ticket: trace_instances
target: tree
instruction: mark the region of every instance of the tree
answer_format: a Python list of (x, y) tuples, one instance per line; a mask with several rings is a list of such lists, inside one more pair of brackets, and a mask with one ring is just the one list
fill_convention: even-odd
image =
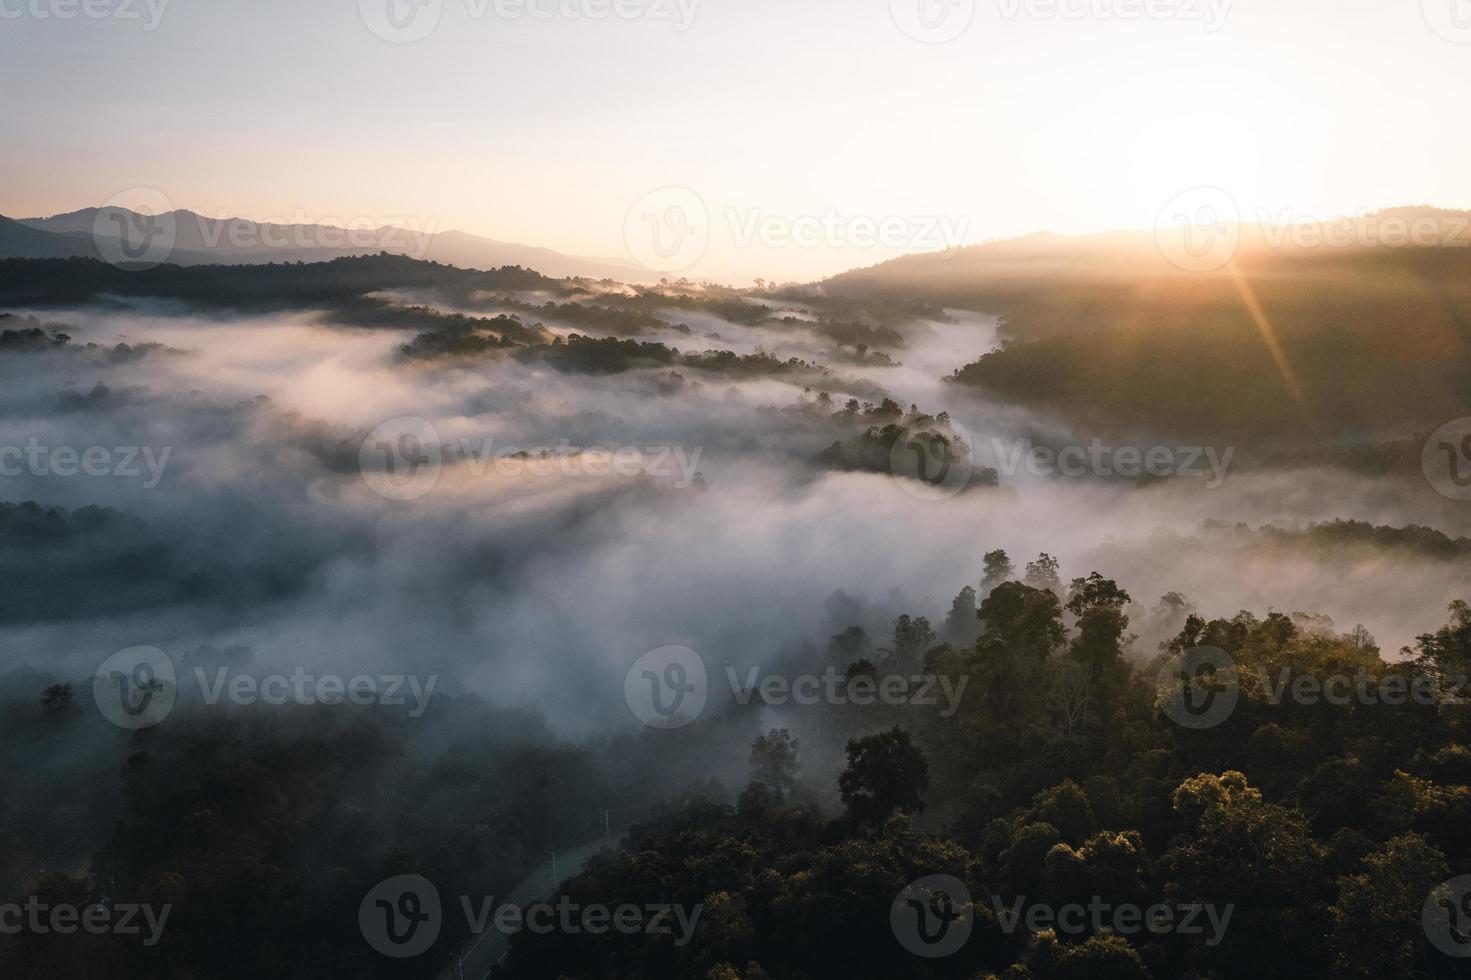
[(1195, 605), (1183, 593), (1171, 591), (1162, 595), (1150, 612), (1150, 619), (1154, 630), (1161, 633), (1177, 632), (1188, 616), (1197, 612)]
[(1365, 977), (1412, 976), (1417, 953), (1425, 940), (1420, 907), (1435, 885), (1446, 878), (1449, 872), (1444, 855), (1419, 835), (1409, 834), (1390, 839), (1381, 849), (1365, 856), (1362, 861), (1363, 873), (1341, 877), (1338, 882), (1338, 899), (1331, 910), (1334, 922), (1333, 950), (1335, 975)]
[(800, 767), (798, 759), (799, 741), (792, 738), (788, 729), (772, 729), (768, 734), (758, 736), (753, 742), (749, 762), (752, 782), (761, 784), (769, 789), (778, 800), (786, 799), (795, 784), (796, 775)]
[(1075, 845), (1098, 829), (1096, 818), (1089, 800), (1081, 788), (1069, 778), (1060, 783), (1035, 795), (1030, 809), (1022, 818), (1028, 822), (1044, 822), (1056, 827), (1063, 840)]
[[(1423, 634), (1417, 637), (1417, 663), (1428, 673), (1444, 683), (1456, 677), (1462, 677), (1471, 672), (1471, 608), (1465, 600), (1456, 600), (1450, 604), (1451, 622), (1432, 634)], [(1402, 652), (1410, 656), (1410, 651), (1406, 648)]]
[(1206, 627), (1206, 621), (1200, 616), (1191, 613), (1186, 616), (1185, 622), (1176, 636), (1167, 641), (1161, 641), (1159, 645), (1160, 649), (1172, 654), (1179, 654), (1200, 645), (1200, 638)]
[(1344, 635), (1344, 639), (1357, 649), (1377, 654), (1380, 649), (1374, 637), (1362, 623), (1358, 623), (1351, 632)]
[(1156, 615), (1162, 618), (1176, 619), (1196, 611), (1193, 603), (1182, 593), (1175, 591), (1171, 591), (1162, 595), (1157, 603), (1154, 611)]
[(75, 699), (75, 693), (72, 685), (68, 683), (52, 684), (43, 690), (40, 700), (43, 707), (50, 711), (59, 711), (64, 710), (72, 705)]
[(921, 795), (929, 785), (928, 763), (907, 732), (897, 726), (887, 731), (849, 740), (846, 746), (848, 764), (839, 777), (840, 796), (851, 817), (860, 823), (879, 829), (896, 812), (923, 812), (924, 806)]
[[(1410, 681), (1426, 676), (1412, 663), (1386, 664), (1352, 639), (1330, 634), (1311, 617), (1243, 613), (1209, 622), (1174, 603), (1178, 645), (1223, 644), (1237, 661), (1241, 702), (1228, 729), (1188, 731), (1150, 707), (1158, 667), (1115, 656), (1129, 601), (1118, 585), (1096, 574), (1075, 581), (1065, 597), (1078, 625), (1064, 631), (1062, 597), (1013, 580), (997, 586), (981, 605), (996, 627), (971, 649), (939, 646), (929, 659), (973, 678), (962, 707), (949, 718), (898, 729), (852, 740), (839, 785), (849, 815), (829, 822), (814, 809), (782, 805), (766, 783), (752, 781), (736, 809), (694, 800), (644, 838), (637, 849), (583, 874), (587, 894), (666, 895), (707, 906), (694, 940), (656, 974), (752, 980), (762, 977), (874, 976), (1086, 980), (1155, 977), (1451, 977), (1460, 967), (1440, 949), (1464, 938), (1468, 905), (1449, 878), (1471, 867), (1471, 741), (1458, 712), (1437, 704), (1282, 704), (1269, 707), (1258, 667), (1289, 691), (1295, 677), (1372, 676)], [(973, 891), (972, 937), (941, 969), (919, 965), (882, 925), (895, 908), (927, 937), (958, 908), (907, 903), (906, 891), (922, 877), (953, 875)], [(530, 944), (551, 942), (522, 931), (514, 944), (509, 977), (656, 975), (646, 964), (661, 947), (555, 943), (538, 962), (517, 957)], [(1055, 909), (1101, 903), (1102, 917), (1083, 916), (1078, 926), (1018, 932), (999, 912), (1018, 898)], [(923, 807), (947, 830), (919, 829), (901, 811)], [(1455, 625), (1425, 644), (1456, 653)], [(1138, 909), (1125, 932), (1107, 910)], [(1177, 928), (1154, 929), (1156, 905)]]
[(1061, 581), (1059, 573), (1059, 564), (1056, 558), (1044, 552), (1039, 554), (1037, 560), (1026, 564), (1024, 582), (1033, 588), (1051, 591), (1056, 593), (1061, 591)]
[(981, 642), (982, 648), (998, 655), (1008, 655), (1008, 658), (1041, 663), (1066, 640), (1066, 630), (1061, 621), (1062, 608), (1055, 593), (1018, 582), (1009, 581), (1001, 584), (981, 603), (979, 614), (989, 629)]
[(895, 622), (892, 648), (895, 658), (902, 664), (917, 663), (936, 642), (936, 636), (927, 618), (922, 616), (914, 618), (902, 613)]
[(983, 560), (983, 576), (980, 590), (983, 597), (989, 594), (992, 589), (1011, 578), (1014, 573), (1014, 568), (1006, 552), (1000, 548), (985, 553)]
[(1122, 609), (1130, 602), (1130, 595), (1112, 580), (1095, 571), (1086, 578), (1077, 578), (1072, 581), (1067, 609), (1078, 617), (1079, 636), (1072, 643), (1070, 651), (1071, 658), (1086, 669), (1086, 678), (1090, 686), (1098, 687), (1098, 694), (1107, 711), (1124, 680), (1128, 670), (1123, 663), (1120, 642), (1129, 621)]
[(1118, 587), (1115, 581), (1105, 578), (1095, 570), (1086, 578), (1074, 578), (1070, 586), (1070, 596), (1065, 607), (1076, 616), (1082, 616), (1088, 609), (1100, 607), (1122, 608), (1130, 602), (1131, 598), (1126, 591)]
[(1313, 947), (1328, 930), (1327, 906), (1332, 896), (1332, 880), (1324, 873), (1322, 853), (1301, 811), (1267, 801), (1239, 770), (1216, 775), (1207, 773), (1182, 781), (1171, 798), (1184, 830), (1173, 842), (1160, 867), (1169, 876), (1165, 891), (1172, 901), (1212, 903), (1221, 908), (1233, 904), (1236, 913), (1222, 942), (1207, 953), (1212, 961), (1230, 965), (1233, 976), (1272, 975), (1274, 966), (1290, 959), (1305, 975), (1313, 974), (1324, 951)]
[(966, 585), (952, 602), (952, 607), (944, 622), (945, 640), (955, 646), (965, 648), (971, 647), (979, 636), (980, 626), (977, 610), (977, 598), (975, 589)]
[(1081, 944), (1066, 944), (1058, 940), (1055, 930), (1048, 930), (1036, 935), (1025, 960), (1030, 970), (1029, 976), (1045, 977), (1051, 980), (1142, 980), (1150, 976), (1139, 954), (1124, 937), (1108, 933), (1094, 934)]
[(846, 666), (869, 655), (871, 647), (867, 632), (861, 626), (851, 626), (840, 633), (834, 635), (830, 638), (828, 647), (829, 659), (841, 665)]
[[(708, 955), (719, 957), (723, 961), (740, 960), (754, 939), (754, 929), (747, 910), (747, 904), (743, 894), (720, 891), (709, 896), (704, 903), (704, 910), (700, 923), (700, 937)], [(732, 976), (740, 980), (740, 975), (733, 970), (726, 974), (717, 967), (706, 976)]]

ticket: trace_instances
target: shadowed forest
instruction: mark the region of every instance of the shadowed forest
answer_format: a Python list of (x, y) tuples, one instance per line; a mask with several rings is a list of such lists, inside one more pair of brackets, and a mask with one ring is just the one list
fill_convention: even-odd
[[(1310, 250), (1250, 238), (1228, 271), (1184, 272), (1128, 235), (1027, 238), (908, 258), (805, 285), (555, 279), (518, 266), (478, 272), (386, 253), (311, 263), (121, 267), (83, 257), (0, 260), (1, 567), (0, 900), (81, 909), (168, 908), (159, 936), (0, 929), (5, 977), (401, 976), (799, 978), (842, 976), (979, 978), (1461, 976), (1459, 907), (1444, 885), (1471, 871), (1471, 736), (1465, 702), (1471, 666), (1471, 527), (1454, 436), (1430, 436), (1470, 410), (1471, 254), (1452, 243), (1417, 249)], [(519, 892), (584, 908), (671, 907), (670, 927), (496, 930), (469, 912)], [(382, 955), (359, 912), (377, 886), (409, 874), (434, 883), (433, 938), (411, 956)], [(98, 665), (143, 647), (153, 674), (109, 674)], [(1444, 907), (1450, 932), (1426, 925)]]

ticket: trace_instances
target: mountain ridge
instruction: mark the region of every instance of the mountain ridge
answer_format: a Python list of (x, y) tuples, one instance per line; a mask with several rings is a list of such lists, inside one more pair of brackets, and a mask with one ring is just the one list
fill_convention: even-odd
[[(655, 280), (658, 274), (613, 260), (568, 255), (549, 248), (501, 241), (454, 229), (441, 232), (386, 223), (372, 228), (313, 223), (258, 222), (238, 217), (212, 218), (182, 207), (150, 219), (171, 221), (173, 246), (164, 260), (177, 264), (253, 264), (263, 262), (318, 262), (340, 257), (385, 252), (486, 271), (509, 266), (532, 268), (552, 278), (588, 278), (640, 283)], [(0, 237), (0, 258), (100, 257), (110, 243), (115, 250), (120, 235), (97, 235), (97, 229), (112, 220), (120, 226), (151, 218), (125, 208), (90, 207), (44, 217), (4, 219), (4, 235)]]

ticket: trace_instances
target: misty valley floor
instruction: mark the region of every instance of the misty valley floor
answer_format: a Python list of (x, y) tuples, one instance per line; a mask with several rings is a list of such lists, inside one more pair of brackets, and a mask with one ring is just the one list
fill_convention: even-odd
[[(1429, 890), (1471, 867), (1463, 821), (1471, 790), (1466, 720), (1448, 701), (1470, 651), (1471, 512), (1427, 481), (1413, 436), (1446, 420), (1357, 441), (1338, 434), (1183, 432), (1096, 418), (965, 380), (1020, 343), (999, 316), (926, 301), (846, 297), (814, 288), (631, 287), (368, 258), (319, 265), (153, 272), (91, 281), (36, 260), (0, 291), (0, 453), (1, 672), (0, 896), (46, 895), (51, 905), (171, 908), (156, 944), (117, 935), (0, 934), (5, 976), (435, 976), (471, 948), (506, 976), (957, 977), (1456, 975), (1419, 924)], [(480, 946), (460, 900), (517, 892), (523, 905), (560, 894), (586, 907), (640, 907), (627, 931), (530, 930)], [(408, 875), (434, 883), (434, 935), (410, 958), (382, 955), (373, 889)], [(1232, 658), (1202, 682), (1235, 707), (1208, 725), (1167, 696), (1178, 659), (1207, 646)], [(1369, 678), (1437, 696), (1332, 701), (1289, 693), (1296, 676)], [(1174, 928), (1130, 928), (1118, 908), (1169, 908)], [(1072, 930), (1055, 912), (1098, 899), (1110, 909)], [(941, 958), (926, 944), (954, 927), (969, 937)], [(1023, 927), (1006, 911), (1035, 905), (1052, 928)], [(651, 905), (689, 928), (650, 928)], [(408, 916), (401, 884), (378, 897)]]

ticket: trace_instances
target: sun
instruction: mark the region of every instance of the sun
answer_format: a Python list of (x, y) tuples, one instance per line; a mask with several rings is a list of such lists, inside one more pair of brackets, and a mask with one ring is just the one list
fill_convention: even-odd
[(1260, 220), (1265, 201), (1267, 169), (1275, 142), (1271, 137), (1274, 124), (1258, 104), (1203, 103), (1197, 95), (1178, 95), (1166, 103), (1130, 112), (1118, 125), (1114, 153), (1108, 156), (1117, 172), (1118, 206), (1132, 227), (1150, 227), (1167, 201), (1180, 193), (1201, 186), (1221, 188), (1237, 204), (1243, 222)]

